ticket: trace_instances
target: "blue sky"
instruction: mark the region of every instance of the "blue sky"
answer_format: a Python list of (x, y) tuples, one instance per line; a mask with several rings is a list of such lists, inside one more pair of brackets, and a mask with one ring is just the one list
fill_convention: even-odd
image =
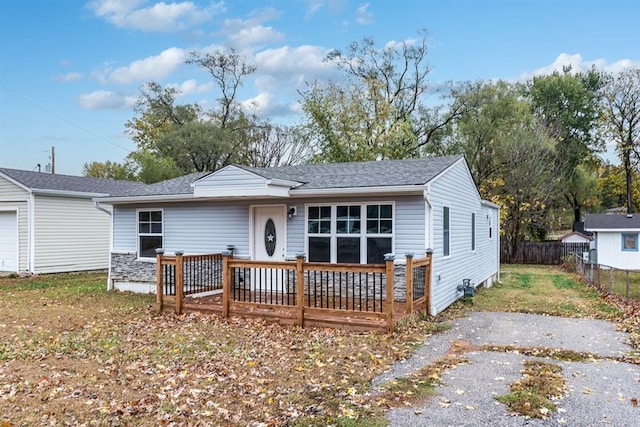
[(217, 95), (206, 73), (183, 63), (190, 51), (233, 47), (257, 66), (257, 71), (244, 85), (240, 100), (255, 105), (258, 112), (276, 122), (293, 123), (296, 118), (297, 89), (314, 80), (331, 78), (332, 70), (321, 60), (330, 49), (344, 48), (350, 43), (371, 35), (379, 45), (416, 37), (422, 27), (429, 32), (429, 81), (434, 87), (447, 81), (487, 79), (518, 80), (559, 69), (568, 64), (581, 71), (595, 64), (599, 69), (616, 72), (626, 66), (640, 67), (640, 2), (634, 0), (412, 0), (381, 1), (315, 0), (243, 1), (121, 0), (5, 0), (0, 3), (0, 166), (29, 170), (48, 164), (52, 145), (56, 151), (56, 173), (79, 175), (85, 161), (122, 161), (135, 147), (125, 133), (125, 122), (134, 116), (133, 106), (141, 85), (150, 80), (178, 87), (184, 92), (180, 102), (214, 103)]

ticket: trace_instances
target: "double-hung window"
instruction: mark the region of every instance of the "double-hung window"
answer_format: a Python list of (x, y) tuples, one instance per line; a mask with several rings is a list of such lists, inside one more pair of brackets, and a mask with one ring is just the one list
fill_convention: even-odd
[(354, 263), (367, 263), (376, 264), (383, 263), (385, 254), (392, 252), (393, 244), (393, 204), (379, 204), (367, 203), (363, 204), (349, 204), (314, 206), (307, 206), (307, 245), (310, 262)]
[(138, 256), (141, 258), (155, 258), (156, 255), (155, 250), (163, 247), (163, 210), (139, 210), (137, 219), (138, 227)]

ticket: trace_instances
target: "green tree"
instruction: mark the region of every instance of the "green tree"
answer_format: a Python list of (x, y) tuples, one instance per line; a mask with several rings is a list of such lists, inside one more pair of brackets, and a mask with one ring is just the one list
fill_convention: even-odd
[(90, 163), (85, 163), (83, 166), (82, 175), (88, 177), (119, 180), (128, 180), (132, 181), (136, 180), (135, 172), (129, 163), (122, 163), (107, 161), (103, 163), (95, 161)]
[(128, 162), (134, 170), (138, 181), (150, 184), (174, 178), (183, 175), (183, 171), (179, 168), (171, 158), (159, 157), (145, 150), (139, 150), (131, 153), (128, 157)]
[(625, 174), (626, 188), (626, 203), (628, 212), (633, 213), (636, 206), (633, 199), (634, 185), (634, 174), (639, 170), (640, 160), (640, 68), (628, 68), (615, 75), (608, 75), (603, 90), (603, 103), (605, 112), (603, 121), (605, 128), (606, 135), (616, 142), (617, 151), (621, 159)]
[(556, 169), (548, 167), (555, 161), (556, 154), (553, 140), (547, 133), (545, 128), (533, 121), (508, 130), (504, 129), (496, 148), (496, 154), (504, 165), (502, 173), (487, 181), (489, 199), (502, 206), (501, 231), (509, 249), (509, 256), (514, 259), (519, 243), (528, 238), (539, 239), (544, 237), (547, 227), (549, 205), (561, 187), (562, 182)]
[(142, 88), (134, 109), (136, 116), (125, 123), (125, 127), (128, 133), (139, 149), (154, 152), (158, 136), (176, 127), (198, 119), (202, 113), (201, 109), (198, 105), (192, 104), (178, 105), (175, 100), (179, 94), (178, 90), (172, 87), (164, 87), (156, 82), (147, 82)]
[(449, 136), (441, 140), (440, 145), (441, 154), (464, 154), (470, 167), (475, 183), (479, 187), (483, 197), (487, 196), (487, 181), (503, 174), (506, 166), (502, 157), (498, 156), (499, 146), (502, 142), (504, 135), (519, 127), (524, 122), (531, 119), (529, 103), (523, 102), (516, 86), (505, 81), (491, 82), (478, 81), (462, 83), (453, 89), (451, 95), (455, 108), (466, 111), (452, 122)]
[[(562, 73), (554, 71), (551, 75), (536, 76), (525, 86), (525, 93), (531, 100), (534, 114), (539, 117), (549, 133), (556, 141), (556, 159), (553, 166), (561, 168), (565, 183), (563, 192), (565, 200), (573, 211), (574, 222), (581, 221), (582, 208), (591, 204), (596, 193), (594, 185), (590, 185), (584, 180), (594, 176), (598, 162), (596, 154), (604, 149), (603, 141), (598, 139), (596, 131), (600, 114), (599, 91), (603, 83), (602, 74), (594, 69), (584, 73), (571, 73), (571, 67), (565, 67)], [(593, 190), (588, 193), (586, 189)]]
[[(597, 183), (598, 189), (602, 196), (602, 206), (604, 209), (619, 208), (627, 205), (626, 171), (623, 165), (616, 165), (606, 164), (599, 169), (599, 174)], [(640, 206), (640, 185), (635, 185), (632, 190), (632, 206)], [(640, 182), (640, 171), (634, 171), (632, 180), (635, 182)]]
[(307, 90), (301, 92), (301, 102), (305, 116), (299, 132), (314, 149), (315, 161), (339, 161), (417, 157), (424, 153), (433, 152), (428, 146), (441, 135), (442, 131), (460, 111), (453, 109), (447, 110), (448, 115), (441, 114), (444, 110), (429, 107), (427, 101), (427, 79), (430, 69), (426, 61), (427, 49), (426, 32), (421, 31), (421, 38), (395, 43), (388, 43), (384, 48), (377, 48), (372, 38), (365, 38), (361, 41), (351, 43), (345, 51), (334, 50), (325, 58), (342, 72), (342, 79), (324, 84), (317, 82), (309, 84)]

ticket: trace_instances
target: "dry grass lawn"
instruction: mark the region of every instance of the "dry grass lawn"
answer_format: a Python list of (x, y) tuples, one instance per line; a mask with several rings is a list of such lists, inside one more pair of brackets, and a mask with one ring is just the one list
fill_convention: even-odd
[(508, 266), (502, 285), (482, 291), (470, 302), (458, 303), (435, 319), (409, 318), (392, 334), (355, 333), (321, 329), (305, 329), (240, 319), (225, 320), (212, 315), (191, 313), (181, 316), (155, 313), (155, 297), (105, 291), (106, 276), (102, 274), (50, 275), (27, 278), (0, 278), (2, 313), (0, 319), (0, 426), (77, 425), (306, 425), (371, 426), (384, 425), (384, 413), (389, 407), (405, 404), (406, 389), (376, 395), (370, 388), (371, 380), (397, 361), (404, 358), (430, 334), (443, 329), (443, 322), (470, 309), (523, 311), (575, 316), (620, 317), (622, 312), (564, 272), (550, 269)]

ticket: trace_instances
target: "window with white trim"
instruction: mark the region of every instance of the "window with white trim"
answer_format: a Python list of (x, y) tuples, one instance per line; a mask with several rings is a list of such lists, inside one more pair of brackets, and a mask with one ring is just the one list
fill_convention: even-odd
[(307, 206), (307, 248), (310, 262), (357, 263), (379, 264), (384, 262), (384, 255), (393, 251), (393, 204), (350, 204), (311, 206)]
[(450, 256), (450, 208), (444, 205), (443, 210), (443, 256)]
[(156, 256), (155, 250), (163, 247), (163, 210), (138, 210), (137, 215), (138, 243), (138, 257), (143, 258), (155, 258)]
[(621, 237), (622, 242), (622, 248), (621, 246), (622, 251), (638, 251), (638, 234), (632, 233), (623, 233)]

